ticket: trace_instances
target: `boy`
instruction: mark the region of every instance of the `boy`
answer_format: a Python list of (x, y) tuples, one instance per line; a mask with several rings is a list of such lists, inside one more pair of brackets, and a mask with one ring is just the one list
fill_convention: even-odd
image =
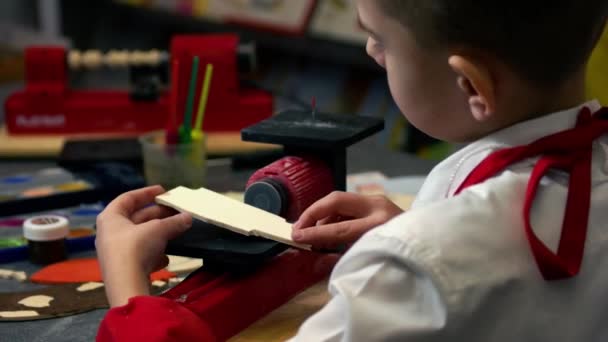
[[(331, 302), (302, 325), (294, 341), (378, 340), (429, 341), (453, 339), (475, 341), (565, 341), (604, 340), (608, 335), (601, 303), (608, 301), (608, 275), (603, 271), (608, 265), (607, 233), (602, 232), (608, 220), (603, 205), (608, 199), (608, 124), (597, 102), (584, 103), (584, 65), (605, 24), (608, 5), (605, 0), (501, 2), (464, 0), (358, 0), (357, 5), (361, 24), (370, 34), (366, 50), (386, 71), (394, 100), (411, 123), (432, 136), (449, 141), (471, 143), (432, 170), (411, 211), (401, 215), (387, 200), (335, 193), (308, 208), (294, 228), (294, 239), (320, 246), (355, 242), (333, 271), (330, 281)], [(149, 188), (121, 196), (99, 217), (97, 244), (110, 305), (126, 307), (112, 309), (100, 327), (100, 339), (118, 338), (135, 332), (118, 329), (148, 310), (171, 310), (176, 313), (172, 332), (141, 331), (138, 336), (160, 340), (194, 337), (207, 333), (203, 322), (179, 304), (145, 296), (128, 299), (147, 292), (146, 273), (163, 264), (162, 253), (166, 240), (188, 228), (190, 218), (182, 214), (172, 216), (160, 207), (141, 208), (163, 189)], [(116, 256), (109, 249), (121, 251)]]

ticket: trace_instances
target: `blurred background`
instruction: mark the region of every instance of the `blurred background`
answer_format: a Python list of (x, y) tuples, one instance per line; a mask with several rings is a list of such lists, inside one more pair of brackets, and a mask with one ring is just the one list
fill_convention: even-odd
[[(377, 116), (385, 118), (386, 128), (377, 138), (390, 149), (406, 151), (428, 159), (441, 159), (453, 148), (426, 136), (407, 123), (394, 104), (388, 91), (384, 73), (365, 53), (364, 45), (367, 36), (358, 28), (354, 6), (347, 0), (304, 0), (298, 1), (270, 0), (6, 0), (0, 3), (0, 81), (3, 85), (0, 96), (4, 96), (18, 85), (23, 76), (23, 47), (35, 44), (58, 44), (79, 50), (94, 49), (105, 51), (116, 49), (143, 50), (155, 49), (167, 50), (172, 36), (181, 33), (237, 32), (243, 42), (254, 42), (256, 47), (257, 69), (246, 78), (259, 87), (269, 90), (275, 95), (275, 111), (295, 106), (305, 106), (314, 95), (321, 111)], [(589, 70), (589, 95), (608, 103), (608, 40), (605, 34), (592, 60)], [(119, 88), (128, 86), (128, 74), (104, 70), (100, 72), (74, 73), (71, 77), (72, 86), (84, 88)]]
[[(183, 185), (193, 188), (205, 186), (242, 200), (244, 187), (253, 172), (282, 157), (276, 149), (243, 146), (238, 120), (298, 108), (308, 119), (314, 96), (317, 111), (382, 118), (385, 130), (349, 148), (347, 190), (370, 194), (384, 194), (406, 209), (433, 165), (458, 147), (436, 141), (410, 126), (391, 99), (384, 71), (365, 54), (366, 34), (360, 30), (351, 0), (0, 0), (0, 266), (23, 278), (18, 282), (0, 275), (0, 294), (15, 299), (21, 291), (57, 289), (25, 279), (41, 268), (27, 261), (29, 251), (21, 227), (30, 216), (54, 214), (69, 218), (68, 250), (70, 259), (94, 257), (95, 217), (115, 195), (144, 185), (143, 172), (148, 184)], [(105, 309), (59, 319), (7, 323), (0, 340), (21, 341), (93, 340)], [(180, 108), (196, 88), (187, 75), (201, 57), (201, 65), (214, 66), (204, 131), (207, 141), (186, 135), (187, 139), (171, 146), (167, 119), (189, 112)], [(604, 34), (589, 66), (588, 94), (608, 105), (608, 34)], [(102, 288), (89, 292), (87, 299), (75, 300), (72, 287), (62, 302), (78, 305), (76, 309), (53, 304), (44, 318), (65, 316), (106, 306)], [(128, 50), (129, 56), (156, 50), (159, 63), (124, 62), (112, 67), (108, 57), (113, 50), (115, 57)], [(208, 43), (207, 33), (237, 33), (240, 43), (236, 49), (234, 37)], [(201, 37), (176, 48), (174, 37), (183, 34), (205, 35), (203, 45)], [(314, 292), (314, 301), (304, 300), (306, 310), (295, 309), (302, 321), (321, 296)], [(150, 126), (162, 134), (155, 140), (131, 135), (147, 132)], [(225, 123), (233, 127), (226, 137), (210, 129)], [(332, 172), (346, 166), (329, 157)], [(169, 82), (169, 55), (173, 56), (171, 78), (180, 82)], [(199, 85), (208, 74), (201, 66)], [(320, 187), (314, 195), (321, 196), (329, 189)], [(122, 131), (131, 134), (127, 138), (113, 135)], [(69, 276), (88, 272), (62, 271)], [(80, 266), (90, 270), (89, 258)], [(16, 300), (13, 307), (23, 310)]]
[[(425, 158), (438, 159), (446, 155), (450, 147), (426, 136), (407, 124), (390, 97), (384, 73), (365, 53), (366, 34), (358, 28), (355, 8), (349, 0), (292, 1), (276, 0), (9, 0), (0, 2), (0, 82), (4, 84), (1, 101), (13, 89), (18, 88), (23, 76), (23, 48), (36, 44), (57, 44), (80, 50), (95, 49), (106, 51), (117, 49), (140, 50), (168, 50), (172, 36), (181, 33), (235, 32), (243, 42), (255, 43), (257, 61), (255, 72), (247, 75), (247, 80), (262, 88), (269, 90), (275, 95), (275, 111), (309, 104), (311, 97), (315, 95), (319, 111), (377, 116), (385, 119), (386, 129), (375, 138), (390, 149), (411, 152)], [(80, 88), (128, 88), (128, 74), (104, 71), (70, 74), (72, 86)]]

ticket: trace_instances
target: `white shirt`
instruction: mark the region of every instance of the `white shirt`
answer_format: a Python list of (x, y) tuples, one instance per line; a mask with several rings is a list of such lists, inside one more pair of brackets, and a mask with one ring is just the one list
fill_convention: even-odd
[[(525, 191), (534, 160), (527, 160), (512, 166), (493, 178), (453, 196), (455, 190), (477, 164), (496, 149), (529, 143), (541, 137), (573, 127), (581, 106), (511, 126), (470, 144), (441, 163), (430, 173), (412, 209), (366, 234), (344, 255), (331, 274), (329, 288), (332, 298), (328, 304), (304, 323), (293, 341), (603, 341), (608, 340), (608, 212), (607, 136), (602, 136), (593, 143), (592, 181), (592, 197), (586, 246), (581, 272), (575, 278), (548, 282), (542, 278), (524, 233), (522, 210)], [(545, 244), (555, 250), (560, 236), (568, 182), (567, 174), (551, 171), (542, 181), (532, 209), (531, 221), (533, 229)], [(600, 108), (597, 102), (585, 103), (593, 112)]]

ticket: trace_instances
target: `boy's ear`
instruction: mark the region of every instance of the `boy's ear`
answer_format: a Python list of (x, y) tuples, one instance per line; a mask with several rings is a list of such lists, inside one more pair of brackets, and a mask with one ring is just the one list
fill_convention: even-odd
[(487, 119), (495, 113), (496, 105), (496, 101), (494, 83), (489, 71), (484, 65), (470, 58), (460, 55), (451, 55), (448, 60), (450, 66), (458, 76), (458, 87), (467, 95), (470, 109), (474, 118), (479, 121), (483, 121)]

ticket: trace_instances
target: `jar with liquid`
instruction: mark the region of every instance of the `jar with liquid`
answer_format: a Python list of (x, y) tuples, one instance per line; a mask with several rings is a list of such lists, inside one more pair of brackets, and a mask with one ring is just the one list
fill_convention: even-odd
[(28, 242), (28, 252), (30, 261), (34, 263), (46, 265), (61, 261), (67, 259), (67, 252), (65, 240), (69, 232), (69, 223), (66, 217), (54, 215), (44, 215), (30, 218), (25, 221), (23, 225), (23, 233), (25, 238)]

